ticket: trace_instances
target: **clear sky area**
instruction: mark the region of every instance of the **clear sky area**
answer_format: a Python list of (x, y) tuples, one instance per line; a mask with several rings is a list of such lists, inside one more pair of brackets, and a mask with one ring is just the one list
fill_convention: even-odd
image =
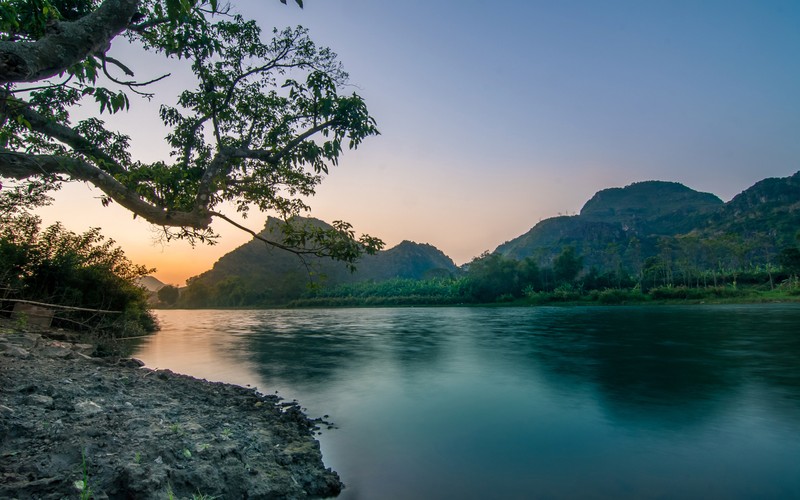
[[(727, 200), (764, 177), (784, 177), (800, 170), (800, 4), (797, 0), (529, 1), (445, 1), (306, 0), (304, 9), (270, 0), (232, 0), (233, 9), (258, 20), (268, 36), (272, 26), (304, 25), (315, 41), (336, 51), (350, 75), (352, 90), (364, 97), (383, 135), (367, 139), (357, 151), (347, 151), (310, 201), (313, 216), (327, 221), (346, 220), (358, 231), (382, 238), (389, 248), (405, 239), (435, 245), (460, 264), (527, 231), (541, 219), (576, 212), (598, 190), (646, 180), (676, 181)], [(158, 268), (155, 276), (168, 283), (183, 285), (185, 279), (210, 268), (219, 257), (250, 239), (248, 235), (217, 221), (214, 227), (223, 236), (218, 246), (191, 248), (186, 243), (153, 244), (158, 231), (118, 207), (102, 208), (97, 190), (77, 183), (61, 189), (53, 206), (40, 211), (47, 222), (60, 220), (77, 232), (96, 225), (117, 242), (135, 262)], [(142, 160), (169, 160), (155, 102), (133, 101), (131, 111), (112, 121), (132, 137), (133, 156)], [(172, 71), (172, 76), (154, 89), (166, 100), (188, 85), (178, 66), (133, 50), (118, 39), (111, 50), (144, 80)], [(245, 223), (260, 231), (266, 217), (253, 213)]]

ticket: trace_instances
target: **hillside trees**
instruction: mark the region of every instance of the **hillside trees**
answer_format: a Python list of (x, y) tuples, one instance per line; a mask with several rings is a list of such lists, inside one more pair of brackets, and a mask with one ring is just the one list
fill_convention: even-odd
[(179, 289), (172, 285), (166, 285), (158, 290), (157, 295), (158, 300), (162, 303), (168, 305), (174, 305), (178, 301), (179, 295)]
[(575, 248), (571, 246), (566, 246), (556, 258), (553, 264), (553, 272), (558, 283), (570, 283), (574, 281), (583, 268), (583, 257), (576, 252)]
[[(207, 242), (216, 238), (210, 223), (218, 218), (261, 237), (230, 219), (226, 206), (246, 216), (250, 209), (277, 211), (286, 220), (308, 208), (301, 198), (310, 196), (330, 167), (336, 165), (345, 146), (352, 149), (379, 132), (360, 95), (342, 93), (348, 77), (332, 50), (316, 46), (304, 28), (276, 30), (266, 42), (257, 23), (232, 14), (215, 0), (204, 2), (196, 0), (16, 0), (2, 4), (0, 19), (0, 176), (32, 188), (49, 190), (67, 181), (87, 181), (103, 191), (102, 204), (116, 203), (163, 229), (165, 237)], [(122, 112), (139, 103), (131, 97), (152, 98), (151, 84), (169, 75), (151, 75), (145, 80), (136, 79), (130, 61), (117, 60), (110, 51), (110, 44), (122, 36), (130, 43), (171, 61), (186, 61), (195, 80), (169, 104), (162, 105), (157, 114), (169, 131), (165, 141), (171, 157), (149, 163), (132, 158), (130, 136), (107, 126), (101, 116)], [(281, 242), (263, 239), (266, 243), (299, 253), (310, 253), (354, 262), (362, 252), (375, 252), (383, 242), (367, 235), (357, 238), (350, 225), (340, 221), (327, 231), (287, 224)], [(74, 119), (75, 108), (93, 106), (95, 111), (89, 118)]]
[(490, 302), (502, 296), (520, 296), (521, 288), (517, 273), (517, 261), (503, 256), (499, 254), (486, 252), (472, 261), (469, 265), (465, 287), (465, 294), (480, 302)]
[(797, 276), (800, 275), (800, 248), (794, 247), (789, 247), (784, 249), (783, 249), (779, 256), (779, 262), (786, 273)]

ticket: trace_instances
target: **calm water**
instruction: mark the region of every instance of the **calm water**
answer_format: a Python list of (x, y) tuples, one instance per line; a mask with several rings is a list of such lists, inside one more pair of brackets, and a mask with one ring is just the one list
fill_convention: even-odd
[(325, 462), (339, 472), (347, 486), (340, 499), (528, 498), (800, 498), (800, 305), (750, 305), (742, 306), (539, 308), (410, 308), (267, 311), (160, 311), (163, 330), (145, 342), (136, 355), (150, 365), (215, 380), (257, 386), (261, 391), (299, 400), (311, 416), (329, 415), (338, 427), (320, 435)]

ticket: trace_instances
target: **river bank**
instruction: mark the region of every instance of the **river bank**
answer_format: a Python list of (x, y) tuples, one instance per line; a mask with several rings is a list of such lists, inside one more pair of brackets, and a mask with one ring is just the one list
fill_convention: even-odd
[(0, 497), (53, 499), (70, 498), (307, 498), (336, 496), (343, 486), (336, 473), (324, 467), (318, 442), (312, 437), (316, 428), (324, 422), (307, 418), (298, 405), (239, 386), (209, 382), (163, 370), (144, 369), (137, 360), (90, 357), (94, 346), (51, 338), (55, 332), (20, 332), (4, 321), (0, 327)]

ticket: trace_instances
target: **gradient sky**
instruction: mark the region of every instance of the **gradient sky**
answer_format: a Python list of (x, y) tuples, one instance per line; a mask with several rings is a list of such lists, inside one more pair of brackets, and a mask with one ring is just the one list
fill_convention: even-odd
[[(311, 200), (312, 215), (328, 221), (343, 219), (353, 223), (357, 231), (381, 237), (390, 247), (405, 239), (436, 245), (459, 264), (527, 231), (541, 219), (576, 212), (599, 189), (655, 179), (681, 182), (694, 189), (715, 193), (726, 201), (762, 178), (788, 176), (800, 169), (800, 4), (797, 0), (711, 1), (444, 1), (306, 0), (304, 9), (270, 0), (233, 0), (233, 9), (258, 20), (265, 29), (300, 24), (310, 29), (313, 40), (336, 51), (351, 76), (352, 89), (364, 97), (383, 135), (368, 139), (358, 151), (348, 151)], [(176, 285), (210, 267), (220, 256), (248, 240), (247, 235), (216, 222), (223, 239), (218, 246), (192, 249), (184, 243), (154, 244), (154, 229), (118, 208), (102, 209), (97, 191), (79, 184), (63, 188), (52, 207), (40, 211), (46, 221), (61, 220), (75, 232), (96, 225), (117, 241), (135, 262), (158, 268), (157, 278)], [(144, 160), (168, 159), (154, 105), (134, 102), (132, 111), (114, 121), (132, 137), (134, 157)], [(140, 55), (118, 40), (111, 49), (144, 79), (167, 67), (161, 59)], [(187, 81), (170, 65), (173, 76), (156, 89), (171, 95)], [(266, 218), (252, 215), (246, 223), (258, 231)]]

